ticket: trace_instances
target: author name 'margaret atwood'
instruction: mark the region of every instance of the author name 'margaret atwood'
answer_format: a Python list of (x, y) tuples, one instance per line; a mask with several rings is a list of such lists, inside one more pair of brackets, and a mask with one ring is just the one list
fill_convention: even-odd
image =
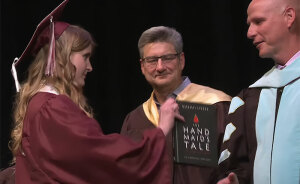
[(179, 109), (182, 116), (184, 116), (186, 123), (179, 122), (175, 122), (173, 137), (174, 149), (174, 161), (178, 163), (186, 164), (190, 164), (204, 166), (210, 166), (214, 167), (217, 166), (217, 156), (218, 158), (217, 149), (217, 118), (216, 107), (212, 105), (208, 105), (186, 102), (182, 102), (178, 101)]

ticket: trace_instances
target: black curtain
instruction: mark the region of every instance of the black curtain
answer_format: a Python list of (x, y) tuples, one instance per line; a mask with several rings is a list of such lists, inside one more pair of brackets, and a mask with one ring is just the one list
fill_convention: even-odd
[[(207, 1), (185, 0), (142, 0), (138, 1), (94, 0), (71, 0), (66, 7), (61, 19), (70, 23), (82, 26), (92, 33), (97, 43), (96, 51), (92, 59), (93, 71), (88, 75), (85, 88), (85, 92), (90, 104), (94, 109), (96, 117), (105, 133), (112, 133), (119, 132), (126, 114), (145, 101), (149, 96), (151, 88), (147, 83), (140, 71), (139, 58), (137, 47), (137, 41), (142, 32), (150, 27), (162, 25), (174, 27), (182, 34), (184, 42), (184, 51), (186, 59), (186, 64), (183, 75), (188, 75), (193, 82), (219, 89), (233, 96), (237, 94), (241, 89), (247, 87), (255, 81), (273, 65), (272, 61), (259, 59), (256, 49), (252, 45), (251, 41), (246, 38), (247, 28), (246, 20), (247, 16), (246, 10), (250, 0), (211, 0)], [(12, 125), (12, 105), (14, 100), (15, 90), (13, 79), (10, 72), (13, 59), (20, 56), (30, 39), (38, 23), (59, 4), (61, 0), (50, 0), (46, 1), (34, 0), (29, 1), (15, 0), (1, 0), (1, 59), (0, 66), (1, 72), (0, 76), (1, 82), (0, 100), (1, 104), (0, 111), (1, 120), (0, 129), (0, 142), (1, 150), (0, 169), (7, 167), (11, 154), (7, 146)], [(20, 80), (24, 79), (29, 62), (22, 62), (17, 68)]]

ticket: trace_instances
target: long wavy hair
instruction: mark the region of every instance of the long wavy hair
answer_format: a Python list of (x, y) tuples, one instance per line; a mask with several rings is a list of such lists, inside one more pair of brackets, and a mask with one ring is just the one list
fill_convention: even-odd
[[(95, 43), (90, 33), (78, 26), (70, 25), (56, 41), (55, 45), (56, 55), (56, 63), (53, 76), (46, 76), (45, 71), (49, 49), (49, 45), (45, 45), (38, 53), (28, 70), (28, 78), (22, 83), (20, 91), (17, 95), (15, 101), (13, 118), (14, 116), (14, 127), (11, 133), (11, 139), (9, 146), (14, 156), (21, 150), (21, 141), (22, 137), (23, 123), (29, 102), (34, 95), (39, 92), (40, 89), (46, 85), (50, 85), (56, 89), (59, 94), (62, 94), (67, 96), (85, 112), (89, 117), (93, 116), (92, 108), (88, 104), (81, 87), (76, 86), (73, 82), (76, 70), (75, 66), (71, 63), (70, 58), (71, 53), (81, 51), (91, 45), (93, 50), (95, 46)], [(15, 163), (15, 157), (12, 162)]]

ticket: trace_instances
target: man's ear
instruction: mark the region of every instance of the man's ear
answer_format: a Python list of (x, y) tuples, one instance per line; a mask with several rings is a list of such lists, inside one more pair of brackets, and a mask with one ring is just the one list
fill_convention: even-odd
[(144, 74), (144, 64), (141, 58), (140, 60), (139, 60), (142, 73)]
[(288, 7), (285, 11), (284, 15), (285, 17), (286, 22), (289, 29), (290, 29), (295, 21), (296, 17), (296, 13), (294, 8), (290, 7)]
[(185, 65), (185, 59), (184, 52), (182, 52), (179, 57), (180, 57), (180, 60), (181, 70), (183, 70)]

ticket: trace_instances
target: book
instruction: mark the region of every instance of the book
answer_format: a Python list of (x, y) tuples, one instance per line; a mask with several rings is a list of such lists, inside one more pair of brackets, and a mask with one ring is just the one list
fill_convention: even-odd
[(216, 106), (189, 102), (177, 101), (179, 107), (179, 111), (181, 115), (185, 118), (185, 122), (179, 122), (179, 120), (175, 120), (175, 123), (173, 131), (173, 138), (174, 160), (176, 163), (197, 165), (202, 166), (217, 167), (218, 155), (217, 123), (217, 115)]

